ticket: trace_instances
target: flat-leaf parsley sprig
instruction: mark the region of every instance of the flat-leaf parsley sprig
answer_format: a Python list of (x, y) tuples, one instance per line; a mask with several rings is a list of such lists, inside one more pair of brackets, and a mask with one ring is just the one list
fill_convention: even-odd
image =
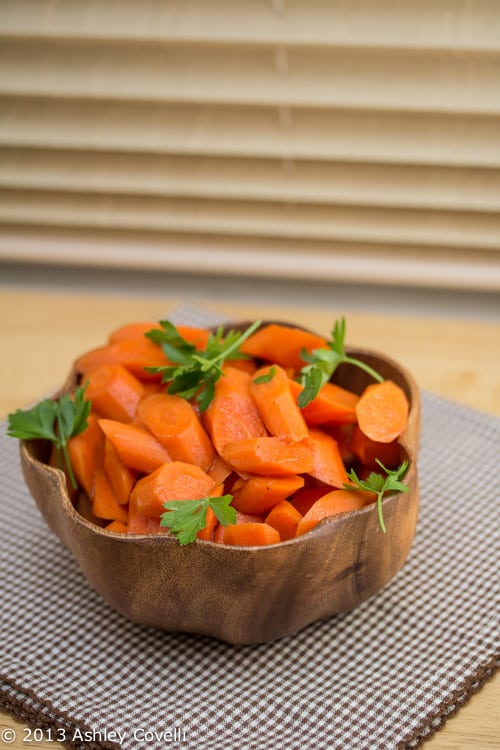
[(72, 399), (69, 394), (65, 394), (56, 400), (44, 399), (32, 408), (27, 410), (18, 410), (8, 416), (8, 435), (22, 440), (35, 439), (45, 439), (51, 441), (55, 446), (58, 457), (59, 464), (62, 468), (62, 456), (65, 463), (72, 487), (76, 490), (77, 484), (72, 467), (68, 451), (68, 442), (70, 438), (83, 432), (88, 425), (88, 418), (92, 403), (85, 399), (86, 384), (77, 388)]
[(332, 331), (331, 341), (327, 342), (327, 348), (314, 349), (311, 353), (302, 348), (301, 358), (310, 364), (303, 367), (300, 372), (300, 382), (304, 387), (298, 398), (300, 408), (307, 406), (317, 395), (323, 385), (328, 382), (340, 364), (347, 363), (354, 365), (363, 370), (380, 383), (384, 380), (382, 376), (367, 364), (346, 354), (344, 346), (346, 327), (346, 322), (343, 316), (340, 321), (335, 321)]
[(151, 340), (161, 346), (167, 358), (173, 365), (146, 368), (149, 372), (161, 374), (163, 383), (169, 383), (167, 393), (176, 394), (191, 400), (195, 395), (201, 411), (206, 410), (214, 397), (216, 383), (223, 374), (223, 364), (228, 359), (246, 359), (248, 356), (239, 351), (241, 344), (260, 327), (262, 321), (256, 321), (243, 332), (232, 330), (225, 332), (221, 325), (216, 332), (210, 334), (204, 351), (197, 351), (196, 346), (185, 340), (174, 325), (169, 321), (160, 321), (161, 329), (153, 329), (145, 334)]
[(375, 459), (377, 464), (381, 467), (386, 474), (385, 477), (381, 474), (372, 471), (366, 480), (360, 480), (352, 468), (348, 474), (348, 478), (357, 486), (345, 483), (343, 488), (356, 491), (362, 490), (377, 494), (377, 506), (379, 523), (382, 531), (386, 534), (386, 529), (383, 517), (382, 501), (386, 493), (395, 492), (409, 492), (409, 487), (401, 481), (406, 474), (409, 463), (405, 459), (398, 468), (394, 470), (387, 469), (379, 459)]
[(208, 507), (212, 509), (218, 521), (224, 526), (235, 523), (237, 518), (236, 511), (230, 504), (234, 496), (230, 494), (217, 497), (206, 497), (194, 500), (190, 499), (170, 501), (163, 504), (167, 512), (161, 515), (161, 526), (170, 528), (182, 546), (195, 541), (198, 532), (206, 528)]

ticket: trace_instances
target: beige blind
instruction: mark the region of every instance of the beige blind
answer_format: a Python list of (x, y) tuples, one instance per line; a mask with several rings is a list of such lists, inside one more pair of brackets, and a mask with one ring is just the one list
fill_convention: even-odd
[(496, 0), (210, 0), (62, 0), (2, 0), (0, 8), (0, 259), (283, 276), (500, 290), (500, 2)]

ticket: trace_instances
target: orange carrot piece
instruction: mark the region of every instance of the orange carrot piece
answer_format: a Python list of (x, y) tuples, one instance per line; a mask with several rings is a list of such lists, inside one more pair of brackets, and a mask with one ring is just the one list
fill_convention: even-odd
[(156, 439), (152, 434), (147, 431), (137, 427), (112, 420), (104, 419), (98, 419), (99, 425), (114, 447), (124, 464), (131, 469), (146, 473), (154, 471), (165, 463), (170, 462), (171, 458), (166, 450)]
[(289, 498), (290, 503), (294, 506), (301, 515), (304, 516), (318, 499), (331, 492), (331, 488), (327, 486), (323, 486), (319, 487), (309, 487), (301, 489)]
[(212, 463), (212, 464), (206, 473), (213, 479), (214, 483), (219, 484), (224, 482), (229, 477), (232, 472), (231, 468), (221, 457), (216, 454)]
[(277, 530), (282, 541), (290, 539), (295, 536), (298, 524), (302, 520), (302, 516), (298, 510), (287, 500), (282, 500), (273, 507), (265, 518), (265, 522)]
[(81, 433), (69, 439), (68, 444), (68, 448), (71, 464), (78, 482), (80, 486), (84, 488), (88, 496), (91, 497), (93, 488), (94, 476), (97, 469), (102, 467), (104, 458), (104, 435), (98, 423), (98, 419), (95, 415), (91, 413), (88, 418), (88, 427)]
[(377, 442), (372, 440), (365, 435), (357, 425), (354, 429), (350, 442), (350, 447), (354, 455), (362, 464), (371, 469), (381, 470), (375, 459), (379, 459), (387, 468), (392, 469), (396, 468), (400, 462), (400, 449), (396, 440), (388, 443)]
[(313, 468), (313, 457), (311, 451), (302, 443), (286, 443), (275, 437), (258, 437), (249, 438), (225, 445), (223, 453), (223, 458), (238, 471), (246, 472), (266, 476), (285, 476), (291, 474), (309, 473)]
[(402, 389), (389, 379), (384, 381), (367, 386), (355, 407), (358, 423), (361, 430), (366, 436), (372, 440), (383, 443), (390, 443), (399, 437), (406, 427), (409, 409), (409, 404), (406, 396)]
[(99, 366), (85, 373), (85, 380), (88, 384), (85, 396), (92, 402), (92, 409), (103, 417), (128, 423), (135, 415), (139, 402), (143, 396), (143, 386), (139, 380), (120, 364), (108, 363)]
[(217, 452), (222, 455), (226, 444), (248, 438), (259, 437), (267, 435), (266, 429), (259, 414), (257, 407), (249, 392), (250, 376), (244, 372), (228, 366), (223, 375), (217, 382), (215, 388), (215, 395), (207, 410), (203, 413), (202, 420), (207, 431)]
[[(217, 518), (214, 512), (210, 506), (207, 509), (206, 524), (205, 528), (197, 532), (197, 538), (202, 539), (208, 541), (212, 541), (214, 535), (215, 529), (218, 524)], [(216, 497), (215, 493), (213, 496)]]
[(365, 505), (365, 499), (357, 492), (345, 490), (334, 490), (317, 500), (299, 523), (297, 527), (296, 536), (300, 536), (315, 527), (319, 522), (328, 517), (336, 514), (359, 509)]
[(104, 527), (108, 531), (112, 531), (116, 533), (128, 533), (128, 524), (118, 521), (113, 521)]
[(160, 533), (162, 530), (159, 517), (151, 517), (139, 512), (134, 501), (132, 499), (129, 505), (129, 511), (128, 534), (153, 534)]
[(163, 366), (167, 365), (168, 361), (160, 347), (145, 337), (141, 339), (128, 339), (94, 349), (77, 358), (74, 364), (76, 370), (81, 373), (85, 373), (103, 364), (113, 363), (122, 365), (141, 381), (161, 381), (161, 375), (147, 372), (145, 368)]
[[(261, 417), (270, 434), (282, 439), (299, 442), (308, 436), (308, 429), (296, 400), (293, 395), (290, 386), (290, 381), (285, 372), (279, 365), (261, 367), (250, 381), (250, 393), (257, 405)], [(259, 378), (272, 376), (265, 382), (257, 382)]]
[(300, 369), (306, 364), (300, 355), (303, 348), (310, 352), (316, 348), (325, 348), (326, 340), (319, 336), (290, 326), (279, 324), (270, 324), (262, 327), (247, 339), (240, 348), (242, 352), (259, 359), (278, 364), (283, 367), (291, 367), (295, 369)]
[(118, 503), (104, 470), (98, 469), (95, 474), (92, 501), (92, 509), (95, 516), (102, 519), (119, 521), (125, 524), (128, 520), (128, 509)]
[(124, 464), (110, 440), (106, 437), (104, 448), (104, 469), (109, 480), (117, 500), (120, 505), (124, 505), (129, 501), (129, 497), (137, 478), (137, 472), (131, 469)]
[(336, 441), (332, 437), (321, 430), (316, 428), (310, 428), (310, 437), (303, 442), (311, 451), (313, 458), (313, 467), (309, 474), (320, 481), (330, 486), (339, 488), (343, 486), (344, 482), (348, 481), (347, 473)]
[(233, 486), (232, 490), (233, 498), (232, 505), (238, 510), (245, 513), (266, 513), (275, 505), (291, 495), (304, 485), (304, 478), (295, 474), (281, 477), (263, 477), (257, 476), (244, 480), (240, 479)]
[(123, 325), (113, 331), (108, 338), (108, 344), (116, 343), (124, 340), (139, 339), (143, 339), (146, 333), (151, 330), (154, 329), (162, 330), (160, 325), (155, 322), (135, 322)]
[[(355, 423), (357, 419), (355, 409), (359, 396), (333, 383), (328, 382), (322, 386), (317, 396), (305, 407), (301, 411), (305, 421), (310, 427), (330, 422), (336, 424), (344, 424)], [(290, 386), (295, 402), (303, 389), (303, 385), (293, 380), (290, 380)]]
[(191, 463), (201, 467), (205, 471), (211, 467), (215, 457), (215, 453), (211, 442), (191, 404), (180, 396), (163, 393), (149, 396), (141, 401), (138, 412), (139, 417), (143, 420), (149, 430), (166, 449), (173, 460)]
[(322, 430), (333, 437), (336, 441), (343, 461), (346, 466), (354, 461), (354, 455), (350, 446), (350, 442), (356, 425), (352, 424), (338, 424), (326, 423), (321, 425)]
[(210, 333), (209, 329), (180, 325), (176, 327), (180, 335), (187, 341), (195, 345), (198, 350), (205, 350)]
[(173, 500), (198, 499), (208, 496), (214, 488), (213, 480), (199, 467), (185, 462), (174, 461), (165, 464), (152, 473), (137, 482), (131, 494), (131, 502), (139, 513), (158, 518), (165, 510), (163, 506), (165, 502)]
[(260, 546), (278, 543), (281, 541), (280, 536), (277, 530), (265, 523), (244, 523), (240, 524), (232, 524), (225, 527), (224, 534), (224, 544), (236, 546)]
[(166, 390), (166, 385), (159, 382), (149, 381), (147, 382), (142, 382), (143, 392), (143, 398), (146, 398), (151, 395), (160, 393), (164, 393)]
[(257, 365), (252, 357), (251, 359), (228, 359), (226, 363), (223, 365), (223, 369), (228, 367), (232, 367), (236, 369), (241, 370), (251, 375), (255, 373), (257, 369)]

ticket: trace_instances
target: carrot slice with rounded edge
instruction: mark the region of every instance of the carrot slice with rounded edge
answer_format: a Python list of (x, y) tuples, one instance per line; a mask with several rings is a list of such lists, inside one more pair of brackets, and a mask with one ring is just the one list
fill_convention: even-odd
[(200, 466), (205, 471), (211, 467), (215, 457), (215, 452), (211, 442), (196, 413), (189, 402), (180, 396), (163, 393), (149, 396), (141, 401), (138, 410), (138, 416), (142, 419), (149, 430), (167, 450), (173, 461), (182, 461)]
[(223, 483), (230, 476), (232, 472), (232, 468), (219, 456), (215, 454), (213, 462), (209, 469), (206, 472), (213, 480), (216, 484)]
[(118, 521), (113, 521), (104, 527), (108, 531), (112, 531), (116, 533), (128, 533), (128, 524)]
[(92, 508), (93, 512), (96, 517), (110, 521), (114, 520), (126, 523), (128, 519), (128, 509), (119, 504), (104, 470), (98, 469), (95, 474), (92, 501)]
[[(348, 424), (357, 422), (355, 407), (359, 400), (359, 396), (333, 383), (327, 382), (321, 388), (317, 396), (305, 407), (301, 409), (302, 416), (309, 426), (321, 425), (329, 422), (335, 424)], [(290, 379), (290, 387), (295, 400), (297, 400), (303, 388), (302, 384)]]
[(104, 435), (98, 423), (98, 419), (96, 415), (91, 413), (88, 418), (88, 427), (81, 433), (69, 439), (68, 444), (68, 449), (71, 463), (79, 485), (84, 488), (88, 496), (91, 497), (93, 489), (94, 476), (97, 469), (103, 467), (104, 453)]
[(265, 477), (257, 476), (244, 480), (240, 479), (233, 485), (232, 492), (233, 496), (232, 505), (238, 510), (245, 513), (266, 513), (275, 505), (291, 495), (304, 485), (303, 477), (296, 475), (279, 477)]
[(313, 457), (311, 451), (302, 443), (286, 443), (277, 437), (263, 437), (249, 438), (228, 444), (224, 447), (223, 458), (238, 471), (267, 476), (282, 476), (293, 474), (309, 473), (313, 468)]
[(367, 437), (357, 425), (354, 430), (349, 444), (353, 454), (362, 464), (371, 469), (376, 470), (381, 470), (376, 461), (376, 459), (381, 461), (383, 465), (390, 469), (396, 468), (400, 463), (401, 452), (397, 440), (387, 443), (376, 442)]
[(219, 455), (223, 455), (225, 445), (243, 439), (268, 435), (259, 413), (257, 407), (249, 392), (250, 378), (249, 374), (231, 367), (227, 367), (223, 375), (217, 382), (215, 388), (215, 395), (207, 410), (203, 412), (202, 421), (212, 440), (213, 445)]
[(303, 442), (311, 451), (313, 458), (313, 467), (308, 473), (316, 479), (330, 486), (340, 488), (348, 479), (347, 473), (343, 462), (340, 453), (337, 443), (334, 438), (317, 428), (310, 428), (310, 437)]
[(361, 430), (366, 436), (372, 440), (383, 443), (390, 443), (399, 437), (406, 427), (409, 409), (409, 404), (406, 396), (402, 389), (389, 379), (384, 381), (367, 386), (355, 407), (358, 423)]
[(224, 532), (224, 544), (235, 546), (258, 546), (278, 543), (281, 541), (280, 536), (277, 530), (265, 523), (244, 523), (240, 524), (232, 524), (225, 527)]
[(161, 348), (145, 337), (140, 339), (123, 340), (94, 349), (77, 358), (74, 364), (75, 369), (82, 374), (103, 364), (114, 363), (122, 365), (141, 381), (161, 381), (161, 374), (147, 372), (146, 367), (156, 367), (168, 365), (169, 363)]
[(148, 473), (154, 471), (164, 464), (171, 461), (169, 454), (151, 433), (138, 427), (106, 419), (99, 419), (98, 423), (102, 430), (113, 445), (124, 464), (130, 468), (141, 472)]
[(282, 541), (294, 538), (299, 523), (302, 519), (302, 515), (291, 503), (286, 500), (282, 500), (273, 507), (265, 518), (265, 522), (277, 530)]
[(197, 533), (197, 538), (204, 540), (209, 541), (213, 540), (215, 530), (218, 524), (217, 518), (214, 512), (211, 507), (207, 507), (206, 524), (204, 528)]
[(269, 324), (262, 327), (248, 338), (239, 348), (242, 352), (263, 360), (278, 364), (283, 367), (291, 367), (295, 369), (300, 369), (306, 364), (301, 355), (302, 348), (309, 352), (316, 348), (325, 348), (326, 340), (320, 336), (290, 326), (279, 324)]
[[(250, 382), (250, 393), (257, 405), (261, 417), (270, 434), (282, 439), (299, 442), (308, 436), (308, 429), (296, 400), (291, 392), (290, 381), (285, 372), (279, 365), (264, 366), (256, 371), (255, 375)], [(262, 382), (257, 382), (262, 378), (270, 378)]]
[(139, 512), (135, 503), (132, 499), (129, 506), (128, 534), (153, 534), (160, 533), (162, 530), (159, 517), (151, 517)]
[(213, 480), (199, 467), (185, 462), (173, 461), (162, 466), (152, 473), (139, 480), (136, 484), (131, 494), (131, 501), (138, 512), (149, 516), (158, 517), (165, 511), (163, 504), (171, 500), (198, 499), (208, 496), (214, 488)]
[(321, 486), (319, 487), (306, 487), (299, 490), (290, 497), (289, 501), (298, 511), (303, 516), (307, 513), (312, 506), (318, 499), (331, 492), (331, 488), (327, 486)]
[(113, 419), (124, 422), (129, 422), (135, 415), (139, 403), (143, 395), (143, 386), (139, 380), (120, 364), (108, 363), (99, 366), (85, 373), (85, 379), (88, 384), (85, 397), (92, 402), (92, 409), (106, 418)]
[(113, 489), (114, 493), (119, 504), (124, 505), (129, 501), (129, 497), (137, 478), (137, 472), (131, 469), (124, 464), (110, 440), (106, 437), (104, 448), (104, 469)]
[(317, 500), (299, 523), (297, 527), (296, 536), (299, 536), (314, 528), (323, 519), (336, 514), (359, 509), (365, 506), (365, 499), (360, 493), (346, 490), (334, 490)]
[(111, 333), (108, 338), (108, 342), (110, 344), (125, 340), (138, 339), (142, 339), (148, 331), (153, 329), (158, 330), (162, 330), (161, 326), (155, 322), (133, 322), (121, 326), (113, 331)]
[(257, 365), (252, 357), (251, 359), (228, 359), (223, 366), (223, 370), (228, 367), (232, 367), (239, 370), (243, 371), (251, 375), (255, 373), (257, 369)]

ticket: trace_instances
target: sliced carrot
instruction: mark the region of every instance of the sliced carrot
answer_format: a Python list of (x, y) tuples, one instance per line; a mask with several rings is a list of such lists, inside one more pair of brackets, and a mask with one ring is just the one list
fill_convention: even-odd
[(202, 421), (211, 438), (217, 452), (222, 456), (225, 445), (239, 440), (267, 435), (266, 429), (259, 414), (257, 407), (249, 392), (250, 378), (249, 374), (231, 367), (227, 367), (215, 386), (215, 395), (207, 410), (203, 414)]
[(162, 330), (161, 326), (155, 322), (135, 322), (123, 325), (113, 331), (108, 338), (108, 343), (116, 343), (123, 340), (142, 339), (148, 331), (155, 329)]
[(340, 488), (344, 483), (348, 481), (347, 473), (338, 448), (337, 442), (329, 435), (317, 428), (310, 428), (310, 437), (303, 442), (311, 451), (313, 458), (313, 467), (308, 473), (315, 478), (324, 483), (330, 486)]
[(263, 437), (249, 438), (228, 444), (224, 447), (223, 458), (238, 471), (246, 472), (266, 476), (285, 476), (291, 474), (309, 473), (313, 468), (313, 459), (311, 451), (302, 443), (286, 443), (277, 437)]
[(131, 469), (124, 464), (110, 440), (106, 437), (104, 448), (104, 469), (113, 489), (116, 498), (119, 504), (124, 505), (129, 501), (129, 497), (137, 478), (137, 472)]
[(82, 374), (103, 364), (113, 363), (122, 365), (142, 381), (161, 381), (161, 375), (147, 372), (146, 367), (156, 367), (168, 365), (168, 361), (160, 347), (144, 337), (140, 339), (128, 339), (94, 349), (84, 354), (77, 359), (74, 364), (76, 370)]
[(151, 432), (167, 450), (171, 458), (175, 461), (182, 461), (200, 466), (204, 470), (208, 470), (214, 461), (215, 453), (211, 442), (191, 404), (180, 396), (164, 393), (150, 396), (142, 400), (139, 406), (138, 414)]
[(223, 368), (232, 367), (243, 371), (251, 375), (255, 373), (257, 369), (257, 365), (253, 357), (248, 359), (228, 359)]
[(125, 524), (128, 520), (128, 509), (118, 503), (104, 470), (98, 469), (95, 474), (92, 501), (92, 508), (95, 516), (102, 519), (119, 521)]
[(217, 518), (212, 508), (208, 507), (207, 509), (206, 522), (205, 528), (197, 533), (197, 538), (209, 541), (213, 540), (214, 533), (215, 529), (218, 524)]
[(143, 398), (146, 398), (151, 395), (166, 392), (166, 385), (159, 382), (150, 381), (148, 382), (142, 382), (143, 392)]
[(354, 424), (341, 424), (343, 425), (328, 423), (320, 425), (322, 430), (333, 437), (336, 441), (343, 461), (346, 466), (354, 461), (354, 455), (350, 446), (350, 442), (352, 437), (355, 426)]
[(303, 477), (296, 475), (279, 477), (263, 477), (257, 476), (244, 480), (240, 479), (234, 484), (232, 489), (233, 499), (232, 504), (237, 510), (247, 513), (266, 513), (275, 505), (291, 495), (304, 485)]
[[(250, 382), (250, 393), (257, 405), (261, 417), (269, 433), (279, 438), (299, 442), (308, 436), (308, 429), (296, 400), (292, 393), (289, 379), (283, 369), (277, 365), (263, 367), (256, 371)], [(267, 380), (258, 382), (262, 378)]]
[(166, 450), (156, 439), (152, 434), (145, 430), (134, 426), (107, 419), (98, 419), (99, 425), (113, 445), (124, 464), (131, 469), (146, 473), (154, 471), (165, 463), (170, 462), (171, 458)]
[(131, 494), (131, 502), (139, 513), (158, 518), (165, 510), (163, 504), (170, 500), (198, 499), (208, 496), (214, 488), (213, 480), (200, 468), (192, 464), (176, 461), (165, 464), (152, 473), (139, 480), (136, 484)]
[(244, 523), (240, 524), (232, 524), (225, 527), (224, 534), (224, 544), (236, 546), (258, 546), (278, 543), (281, 541), (280, 536), (277, 530), (265, 523)]
[(345, 490), (334, 490), (317, 500), (299, 523), (296, 532), (296, 536), (300, 536), (315, 527), (319, 522), (328, 517), (336, 514), (359, 509), (365, 505), (365, 499), (357, 492)]
[(295, 536), (298, 524), (302, 519), (302, 515), (291, 503), (286, 500), (282, 500), (274, 506), (266, 517), (265, 522), (277, 530), (282, 541), (287, 540)]
[(154, 534), (158, 533), (162, 530), (159, 517), (151, 517), (139, 512), (135, 503), (132, 499), (129, 506), (128, 534)]
[(213, 479), (214, 483), (219, 484), (224, 482), (229, 477), (232, 472), (231, 468), (221, 457), (216, 454), (213, 461), (211, 467), (207, 470), (207, 474)]
[(399, 437), (406, 427), (409, 409), (409, 403), (403, 390), (389, 379), (382, 382), (370, 385), (365, 389), (355, 407), (358, 423), (361, 430), (366, 436), (372, 440), (383, 443), (390, 443)]
[(189, 326), (178, 325), (177, 329), (180, 335), (187, 341), (195, 345), (198, 350), (205, 350), (210, 333), (208, 329)]
[(143, 396), (143, 386), (139, 380), (120, 364), (108, 363), (99, 366), (85, 373), (85, 380), (88, 384), (85, 396), (92, 402), (92, 409), (104, 417), (128, 423), (135, 415), (139, 402)]
[(108, 531), (112, 531), (116, 533), (128, 533), (128, 524), (118, 521), (113, 521), (104, 527)]
[(322, 486), (318, 487), (306, 487), (297, 491), (289, 500), (301, 515), (304, 516), (318, 499), (331, 492), (331, 488), (327, 486)]
[(68, 444), (68, 448), (71, 464), (78, 482), (80, 486), (84, 488), (88, 496), (91, 497), (93, 488), (94, 475), (97, 469), (103, 467), (104, 455), (104, 435), (98, 423), (98, 419), (95, 414), (91, 413), (88, 418), (88, 426), (83, 432), (69, 439)]
[(270, 324), (262, 327), (245, 341), (240, 348), (241, 351), (256, 358), (277, 364), (283, 367), (291, 367), (298, 370), (306, 364), (301, 355), (302, 348), (309, 352), (316, 348), (323, 348), (327, 345), (324, 338), (297, 328), (280, 324)]
[[(343, 424), (356, 423), (356, 417), (355, 406), (359, 400), (359, 396), (333, 383), (327, 382), (321, 388), (318, 394), (308, 405), (301, 409), (303, 417), (307, 424), (311, 426), (320, 425), (326, 423)], [(295, 400), (297, 400), (303, 388), (302, 384), (290, 379), (290, 387)]]
[(379, 459), (387, 468), (394, 469), (400, 464), (400, 449), (396, 440), (388, 443), (377, 442), (372, 440), (365, 435), (357, 425), (354, 429), (350, 442), (350, 447), (354, 455), (362, 464), (371, 469), (379, 470), (380, 468), (375, 459)]

